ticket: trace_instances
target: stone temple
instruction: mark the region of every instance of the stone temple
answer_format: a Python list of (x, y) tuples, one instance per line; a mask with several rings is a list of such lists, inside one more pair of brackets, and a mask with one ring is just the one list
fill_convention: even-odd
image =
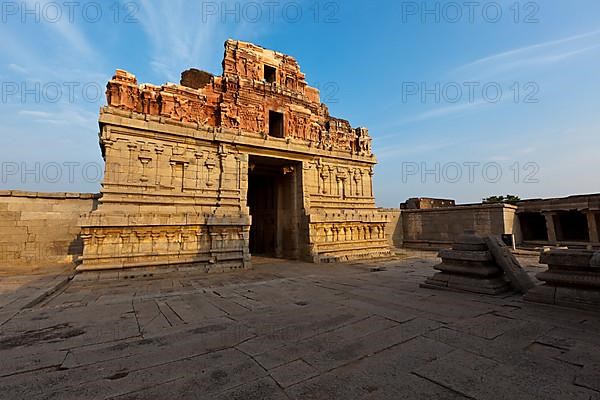
[(242, 399), (246, 400), (305, 399), (532, 399), (559, 400), (600, 399), (600, 194), (494, 203), (458, 204), (452, 199), (413, 198), (394, 209), (376, 209), (373, 193), (373, 168), (376, 162), (367, 130), (330, 116), (316, 89), (309, 87), (294, 58), (244, 42), (227, 41), (221, 77), (197, 70), (183, 72), (181, 84), (139, 85), (134, 75), (119, 69), (107, 87), (107, 105), (100, 112), (100, 147), (106, 164), (102, 193), (49, 193), (0, 190), (0, 399)]
[(331, 262), (387, 256), (390, 252), (385, 230), (388, 216), (376, 209), (373, 191), (373, 168), (376, 163), (367, 128), (352, 128), (348, 121), (330, 116), (327, 106), (321, 103), (318, 89), (309, 86), (296, 60), (292, 57), (248, 43), (228, 40), (225, 44), (222, 76), (191, 69), (183, 74), (182, 84), (140, 85), (133, 74), (118, 69), (107, 87), (107, 105), (100, 112), (100, 147), (107, 166), (98, 207), (80, 219), (84, 253), (77, 271), (109, 270), (134, 267), (199, 266), (209, 271), (229, 270), (249, 267), (251, 253), (314, 262)]

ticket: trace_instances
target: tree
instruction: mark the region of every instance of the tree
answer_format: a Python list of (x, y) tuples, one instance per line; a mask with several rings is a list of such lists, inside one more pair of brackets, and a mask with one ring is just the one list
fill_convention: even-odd
[(509, 194), (505, 196), (492, 196), (483, 199), (483, 203), (486, 204), (499, 204), (499, 203), (516, 205), (520, 200), (521, 200), (519, 196)]

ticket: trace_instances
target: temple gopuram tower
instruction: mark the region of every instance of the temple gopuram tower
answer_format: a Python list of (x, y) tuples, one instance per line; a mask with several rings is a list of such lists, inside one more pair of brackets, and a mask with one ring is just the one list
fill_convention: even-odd
[(373, 191), (373, 168), (376, 163), (367, 128), (351, 128), (347, 121), (330, 116), (327, 107), (321, 103), (319, 90), (308, 86), (295, 58), (248, 43), (228, 40), (225, 44), (222, 76), (215, 76), (196, 70), (185, 71), (181, 84), (140, 85), (132, 74), (119, 69), (107, 86), (107, 105), (100, 112), (100, 145), (106, 165), (99, 208), (81, 218), (84, 252), (79, 271), (112, 270), (139, 267), (189, 267), (217, 271), (250, 267), (251, 254), (317, 262), (333, 262), (386, 256), (390, 254), (385, 234), (386, 215), (377, 211)]

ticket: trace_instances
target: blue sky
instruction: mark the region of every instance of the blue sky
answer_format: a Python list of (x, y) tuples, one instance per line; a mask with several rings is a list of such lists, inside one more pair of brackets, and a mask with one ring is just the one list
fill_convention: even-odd
[(29, 1), (25, 10), (20, 3), (3, 2), (0, 26), (1, 133), (2, 137), (0, 188), (48, 191), (99, 191), (98, 169), (102, 165), (97, 136), (97, 116), (106, 82), (118, 67), (136, 74), (140, 82), (179, 82), (180, 72), (192, 66), (220, 74), (224, 40), (231, 38), (249, 41), (296, 56), (311, 85), (322, 87), (322, 97), (334, 115), (370, 129), (379, 163), (374, 184), (378, 205), (392, 207), (412, 196), (452, 197), (460, 202), (476, 202), (487, 196), (510, 193), (529, 198), (598, 192), (600, 185), (600, 73), (600, 3), (596, 0), (565, 0), (476, 2), (470, 9), (465, 2), (341, 1), (204, 2), (166, 1), (81, 2), (72, 7), (48, 5), (50, 1)]

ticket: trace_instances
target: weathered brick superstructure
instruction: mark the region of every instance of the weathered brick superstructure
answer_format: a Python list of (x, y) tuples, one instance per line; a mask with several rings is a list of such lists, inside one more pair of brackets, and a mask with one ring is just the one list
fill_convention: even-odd
[(321, 262), (373, 257), (390, 254), (385, 235), (386, 216), (376, 210), (372, 188), (373, 168), (376, 162), (367, 128), (351, 128), (347, 121), (331, 117), (326, 106), (320, 102), (319, 91), (307, 85), (305, 78), (294, 58), (247, 43), (230, 40), (226, 42), (222, 76), (184, 74), (181, 85), (139, 85), (134, 75), (119, 69), (107, 87), (107, 105), (100, 113), (100, 141), (106, 169), (99, 208), (81, 219), (84, 253), (79, 270), (122, 268), (140, 266), (189, 265), (214, 270), (248, 267), (251, 252)]

